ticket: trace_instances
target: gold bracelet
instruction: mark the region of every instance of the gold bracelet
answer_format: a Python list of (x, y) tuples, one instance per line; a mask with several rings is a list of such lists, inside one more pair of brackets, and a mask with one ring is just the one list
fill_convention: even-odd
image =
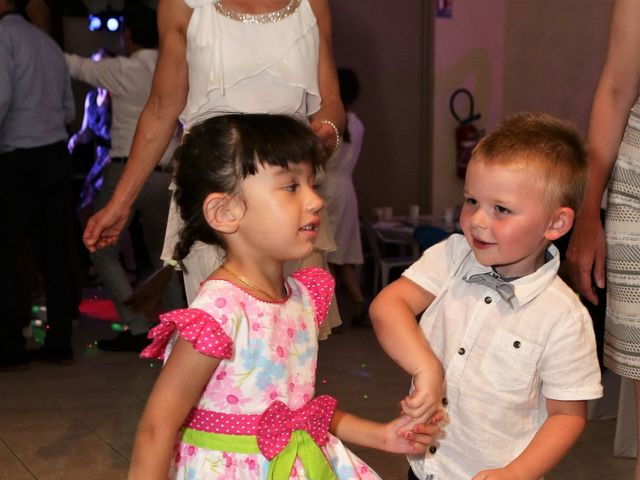
[(319, 121), (321, 122), (319, 123), (328, 125), (332, 127), (334, 131), (336, 139), (336, 145), (334, 151), (336, 151), (339, 147), (341, 143), (341, 136), (339, 131), (337, 127), (333, 122), (329, 120), (324, 119)]

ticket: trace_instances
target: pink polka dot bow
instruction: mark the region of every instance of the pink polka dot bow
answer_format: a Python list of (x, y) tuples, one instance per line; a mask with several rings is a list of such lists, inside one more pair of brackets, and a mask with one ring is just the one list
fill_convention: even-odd
[(335, 411), (337, 403), (336, 399), (327, 395), (322, 395), (315, 398), (299, 409), (291, 410), (282, 401), (275, 401), (267, 408), (260, 418), (257, 428), (256, 436), (258, 447), (266, 459), (271, 460), (286, 447), (290, 440), (293, 432), (297, 430), (302, 430), (308, 433), (318, 446), (323, 446), (326, 442), (329, 425)]

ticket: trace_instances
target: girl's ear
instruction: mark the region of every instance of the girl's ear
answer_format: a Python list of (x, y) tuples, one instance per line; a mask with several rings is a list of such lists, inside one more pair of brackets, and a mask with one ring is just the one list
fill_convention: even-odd
[(222, 233), (231, 234), (237, 231), (240, 217), (236, 197), (225, 193), (220, 193), (216, 192), (208, 195), (203, 202), (203, 213), (208, 224), (215, 230)]
[(572, 228), (575, 217), (575, 213), (573, 209), (569, 207), (561, 207), (556, 210), (551, 217), (548, 228), (545, 233), (545, 238), (551, 241), (555, 240), (563, 236)]

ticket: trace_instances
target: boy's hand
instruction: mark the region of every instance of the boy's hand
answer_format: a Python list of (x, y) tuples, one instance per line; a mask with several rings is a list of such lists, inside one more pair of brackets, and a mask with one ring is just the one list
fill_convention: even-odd
[(441, 406), (442, 396), (442, 377), (438, 375), (434, 375), (433, 372), (420, 372), (414, 376), (413, 382), (414, 388), (411, 394), (405, 397), (400, 403), (403, 413), (413, 418), (429, 418), (433, 416)]
[(413, 419), (405, 414), (384, 425), (384, 433), (383, 450), (391, 453), (408, 454), (420, 454), (425, 453), (428, 446), (432, 444), (434, 439), (438, 437), (442, 434), (441, 428), (434, 422), (425, 423), (424, 421)]

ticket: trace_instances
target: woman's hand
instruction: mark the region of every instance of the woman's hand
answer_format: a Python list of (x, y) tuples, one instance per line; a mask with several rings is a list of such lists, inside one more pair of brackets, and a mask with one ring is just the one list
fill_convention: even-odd
[(311, 127), (314, 132), (320, 139), (325, 148), (327, 155), (327, 157), (334, 153), (338, 146), (338, 136), (336, 131), (329, 123), (323, 122), (315, 118), (311, 123)]
[(598, 213), (589, 214), (582, 212), (576, 222), (566, 254), (566, 262), (573, 287), (589, 301), (595, 305), (598, 305), (598, 296), (594, 287), (605, 288), (605, 269), (606, 251), (605, 234)]

